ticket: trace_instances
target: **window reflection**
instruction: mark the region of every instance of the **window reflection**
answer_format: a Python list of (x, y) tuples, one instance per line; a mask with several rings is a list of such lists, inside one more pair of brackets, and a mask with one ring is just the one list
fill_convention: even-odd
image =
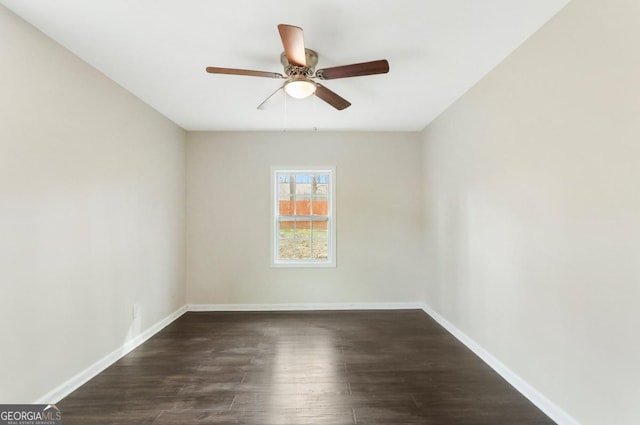
[[(337, 413), (334, 404), (335, 398), (347, 393), (347, 386), (343, 372), (344, 365), (341, 352), (328, 332), (321, 330), (321, 332), (308, 332), (304, 335), (297, 334), (293, 337), (283, 337), (278, 340), (274, 354), (271, 385), (266, 401), (265, 411), (270, 419), (270, 423), (308, 423), (313, 418), (326, 418), (328, 424)], [(331, 398), (330, 403), (326, 398)]]

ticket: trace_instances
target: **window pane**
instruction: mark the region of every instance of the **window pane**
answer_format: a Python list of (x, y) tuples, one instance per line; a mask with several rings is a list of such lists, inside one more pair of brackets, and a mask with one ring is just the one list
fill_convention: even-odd
[(291, 185), (287, 182), (281, 182), (279, 183), (278, 184), (278, 192), (281, 198), (286, 198), (290, 197), (291, 191)]
[(284, 215), (289, 216), (294, 215), (295, 212), (294, 207), (294, 202), (290, 200), (279, 200), (278, 203), (278, 214), (280, 215)]
[(306, 259), (311, 258), (311, 242), (309, 238), (296, 238), (295, 245), (295, 259)]
[(316, 259), (324, 259), (328, 258), (327, 237), (327, 221), (313, 221), (311, 224), (311, 237), (312, 243), (311, 258)]
[(279, 251), (279, 259), (291, 259), (295, 258), (295, 245), (296, 231), (297, 223), (293, 220), (284, 220), (279, 222), (279, 239), (278, 243)]
[(316, 173), (315, 175), (316, 183), (319, 185), (328, 185), (330, 178), (330, 173), (324, 172), (320, 173)]
[(335, 264), (333, 259), (328, 254), (333, 251), (332, 208), (332, 171), (297, 171), (277, 170), (275, 174), (276, 205), (275, 260), (284, 260), (281, 264), (286, 265), (288, 260), (293, 264), (322, 263)]
[(278, 243), (278, 253), (279, 259), (299, 260), (310, 259), (324, 259), (328, 258), (328, 246), (327, 221), (317, 221), (301, 220), (297, 221), (289, 220), (279, 220)]
[(311, 215), (311, 211), (312, 203), (310, 198), (308, 197), (298, 197), (296, 203), (296, 215)]
[(279, 250), (278, 255), (280, 259), (294, 259), (294, 239), (280, 239), (278, 244)]
[(315, 259), (328, 259), (328, 244), (326, 238), (322, 239), (315, 239), (314, 237), (313, 241), (312, 258)]
[(321, 215), (325, 216), (328, 215), (328, 189), (329, 175), (326, 173), (318, 173), (313, 176), (312, 185), (312, 215)]
[(296, 174), (295, 183), (295, 191), (296, 195), (311, 195), (312, 191), (311, 192), (312, 186), (312, 175), (305, 173), (303, 174)]

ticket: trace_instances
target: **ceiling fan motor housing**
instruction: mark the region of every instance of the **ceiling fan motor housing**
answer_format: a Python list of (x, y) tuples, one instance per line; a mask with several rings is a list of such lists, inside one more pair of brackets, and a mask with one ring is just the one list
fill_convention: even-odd
[(283, 52), (280, 57), (280, 61), (284, 68), (285, 74), (290, 77), (310, 77), (314, 75), (314, 71), (316, 66), (318, 62), (318, 54), (314, 51), (310, 49), (305, 49), (305, 54), (306, 66), (299, 66), (291, 65), (288, 60), (286, 56), (286, 52)]

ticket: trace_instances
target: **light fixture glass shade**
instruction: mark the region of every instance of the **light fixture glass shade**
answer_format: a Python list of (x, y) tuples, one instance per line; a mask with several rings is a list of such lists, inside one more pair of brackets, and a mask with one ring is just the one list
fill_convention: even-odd
[(285, 92), (290, 96), (297, 99), (303, 99), (308, 97), (314, 94), (316, 90), (316, 85), (313, 81), (306, 79), (296, 79), (285, 83), (284, 88)]

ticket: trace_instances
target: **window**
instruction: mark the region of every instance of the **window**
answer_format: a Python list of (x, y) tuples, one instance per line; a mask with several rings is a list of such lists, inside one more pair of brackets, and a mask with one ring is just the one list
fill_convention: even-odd
[(273, 168), (272, 173), (273, 226), (272, 237), (272, 266), (335, 267), (335, 168), (298, 169), (294, 168)]

